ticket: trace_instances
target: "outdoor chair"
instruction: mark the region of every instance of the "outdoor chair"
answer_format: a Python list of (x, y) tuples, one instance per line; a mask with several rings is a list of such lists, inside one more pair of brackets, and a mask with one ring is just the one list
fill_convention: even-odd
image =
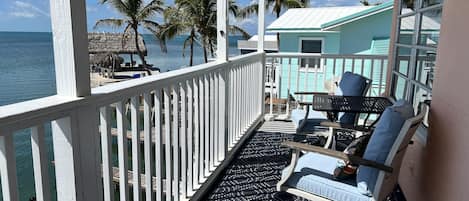
[[(334, 95), (343, 96), (365, 96), (371, 86), (372, 80), (369, 79), (361, 75), (350, 72), (345, 72), (342, 77), (339, 83), (336, 82), (337, 88)], [(321, 122), (326, 121), (332, 116), (334, 116), (334, 114), (327, 115), (327, 116), (320, 112), (310, 109), (309, 105), (305, 105), (307, 109), (296, 109), (292, 110), (291, 117), (292, 121), (296, 127), (299, 132), (306, 130), (312, 126), (319, 125)], [(338, 116), (338, 120), (343, 124), (348, 125), (355, 125), (358, 120), (358, 114), (354, 113), (345, 113)], [(328, 95), (328, 92), (295, 92), (294, 95)]]
[[(427, 111), (427, 106), (422, 103), (418, 115), (414, 117), (413, 106), (404, 101), (397, 101), (394, 105), (387, 108), (381, 117), (366, 146), (362, 157), (355, 155), (300, 143), (288, 141), (282, 144), (292, 149), (292, 157), (290, 165), (283, 170), (281, 179), (277, 186), (277, 190), (285, 192), (311, 200), (364, 201), (382, 201), (391, 193), (397, 184), (401, 165), (406, 149), (417, 129), (421, 124)], [(334, 171), (342, 161), (347, 161), (359, 166), (356, 176), (341, 180), (334, 178)], [(300, 156), (302, 152), (306, 152), (304, 155)]]
[[(327, 115), (323, 112), (315, 111), (310, 109), (310, 105), (305, 105), (305, 109), (293, 109), (291, 115), (291, 119), (295, 126), (297, 134), (314, 132), (319, 127), (330, 127), (335, 121), (336, 119), (341, 123), (336, 125), (351, 128), (355, 128), (359, 118), (359, 114), (355, 113), (348, 113), (334, 114), (328, 113)], [(345, 72), (342, 77), (339, 83), (336, 83), (335, 95), (344, 96), (365, 96), (371, 86), (372, 80), (361, 75), (350, 72)], [(325, 92), (296, 92), (295, 95), (329, 95)], [(327, 135), (327, 141), (324, 147), (329, 147), (332, 142), (332, 134), (330, 131)]]

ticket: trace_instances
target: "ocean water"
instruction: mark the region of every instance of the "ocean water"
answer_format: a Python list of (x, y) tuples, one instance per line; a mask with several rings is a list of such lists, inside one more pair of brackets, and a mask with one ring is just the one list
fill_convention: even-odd
[[(2, 32), (0, 34), (0, 106), (52, 95), (56, 93), (52, 38), (51, 33)], [(148, 51), (147, 61), (155, 66), (160, 68), (162, 72), (174, 70), (187, 67), (189, 62), (189, 53), (188, 48), (185, 52), (186, 56), (183, 58), (183, 45), (184, 37), (178, 37), (173, 40), (167, 42), (168, 53), (162, 53), (158, 43), (152, 35), (144, 35)], [(20, 196), (20, 200), (29, 200), (35, 193), (32, 165), (31, 147), (29, 130), (23, 130), (15, 133), (15, 142), (18, 184)], [(234, 36), (229, 39), (230, 48), (229, 53), (231, 57), (240, 54), (236, 47), (236, 41), (242, 37)], [(196, 46), (194, 57), (194, 63), (197, 64), (203, 63), (203, 53), (200, 47)], [(52, 147), (50, 129), (50, 125), (45, 125), (46, 131), (46, 143), (48, 146), (48, 152), (52, 154)], [(53, 165), (50, 165), (50, 175), (55, 175)], [(52, 191), (54, 191), (54, 180), (51, 178)], [(53, 161), (53, 156), (49, 154), (49, 159)]]

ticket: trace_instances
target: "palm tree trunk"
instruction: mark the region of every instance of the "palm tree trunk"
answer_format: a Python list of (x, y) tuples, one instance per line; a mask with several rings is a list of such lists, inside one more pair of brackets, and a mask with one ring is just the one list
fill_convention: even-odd
[(133, 26), (134, 31), (135, 35), (135, 45), (139, 56), (142, 62), (143, 68), (143, 70), (144, 68), (146, 72), (147, 70), (148, 75), (152, 75), (151, 70), (150, 71), (147, 67), (147, 64), (145, 58), (145, 57), (139, 46), (138, 39), (139, 34), (138, 32), (138, 28), (137, 26)]
[(195, 32), (194, 34), (195, 30), (193, 28), (191, 31), (190, 50), (190, 64), (188, 65), (193, 66), (193, 62), (194, 46), (194, 36)]
[(207, 51), (207, 40), (204, 39), (203, 44), (203, 46), (204, 60), (206, 64), (208, 62)]
[(214, 48), (212, 43), (210, 42), (209, 44), (211, 56), (214, 57), (215, 57), (214, 52)]

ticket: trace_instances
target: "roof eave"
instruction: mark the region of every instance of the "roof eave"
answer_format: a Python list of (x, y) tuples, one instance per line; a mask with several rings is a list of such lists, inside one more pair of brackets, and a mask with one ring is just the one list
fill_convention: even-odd
[(388, 10), (393, 9), (394, 2), (393, 1), (389, 1), (387, 2), (379, 5), (363, 11), (347, 16), (325, 23), (321, 25), (321, 30), (329, 30), (336, 27), (355, 21), (363, 18), (383, 12)]

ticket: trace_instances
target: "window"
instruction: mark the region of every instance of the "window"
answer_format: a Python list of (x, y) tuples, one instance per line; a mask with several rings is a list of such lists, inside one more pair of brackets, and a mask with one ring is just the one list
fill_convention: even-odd
[[(323, 53), (323, 39), (321, 38), (300, 38), (300, 52), (302, 53), (306, 53), (319, 54)], [(308, 68), (315, 69), (321, 69), (321, 61), (319, 58), (309, 57), (307, 58), (302, 58), (300, 62), (300, 67), (304, 69)]]
[[(431, 94), (432, 92), (435, 66), (436, 52), (439, 41), (440, 27), (442, 12), (443, 0), (400, 0), (399, 8), (400, 12), (397, 21), (398, 23), (396, 32), (397, 40), (394, 46), (393, 57), (394, 63), (391, 90), (392, 96), (397, 99), (405, 99), (413, 104), (416, 110), (419, 103), (425, 100), (431, 100)], [(428, 126), (428, 122), (426, 120), (423, 125)]]

